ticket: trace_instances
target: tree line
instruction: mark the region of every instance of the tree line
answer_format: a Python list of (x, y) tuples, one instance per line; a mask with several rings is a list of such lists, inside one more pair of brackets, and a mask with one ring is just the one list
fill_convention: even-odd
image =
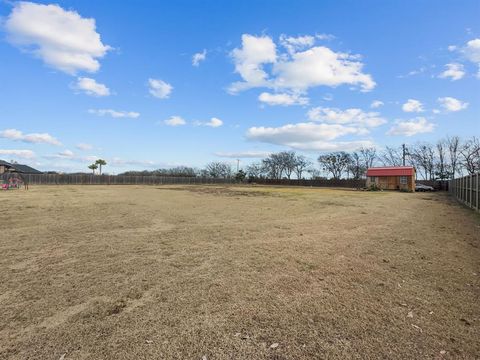
[[(321, 179), (328, 178), (339, 179), (343, 178), (352, 179), (364, 179), (367, 168), (375, 166), (400, 166), (405, 165), (414, 166), (417, 171), (417, 177), (427, 180), (445, 180), (468, 174), (473, 174), (480, 171), (480, 139), (474, 136), (464, 141), (457, 136), (443, 138), (435, 143), (421, 142), (407, 146), (393, 147), (388, 146), (381, 150), (374, 147), (363, 147), (353, 152), (337, 151), (319, 155), (315, 162), (306, 156), (293, 151), (284, 151), (271, 154), (257, 162), (252, 163), (240, 170), (234, 171), (232, 166), (229, 162), (214, 161), (209, 163), (202, 169), (184, 166), (180, 166), (149, 171), (128, 171), (118, 175), (192, 177), (235, 178), (239, 181), (261, 179), (302, 179), (306, 178)], [(96, 165), (105, 166), (104, 160), (99, 160)]]

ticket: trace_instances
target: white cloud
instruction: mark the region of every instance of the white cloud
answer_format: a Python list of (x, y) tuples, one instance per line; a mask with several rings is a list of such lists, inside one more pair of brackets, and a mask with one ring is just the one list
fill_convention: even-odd
[(369, 132), (366, 129), (352, 126), (346, 126), (338, 124), (319, 124), (318, 123), (305, 123), (289, 124), (279, 127), (253, 127), (248, 129), (246, 136), (248, 139), (272, 144), (287, 146), (295, 149), (304, 150), (314, 150), (323, 151), (343, 149), (344, 150), (357, 148), (363, 145), (372, 145), (371, 141), (367, 140), (340, 142), (331, 142), (339, 137), (347, 135), (365, 135)]
[(385, 104), (381, 101), (379, 100), (375, 100), (371, 103), (370, 107), (373, 108), (378, 108), (384, 105)]
[(316, 107), (309, 110), (307, 114), (308, 118), (313, 121), (319, 121), (328, 122), (328, 123), (357, 125), (367, 127), (376, 127), (386, 123), (387, 121), (376, 112), (365, 112), (360, 109), (354, 108), (344, 110), (333, 108)]
[(445, 65), (447, 69), (439, 75), (439, 78), (449, 78), (453, 81), (458, 80), (464, 77), (465, 73), (463, 65), (458, 63), (450, 63)]
[(242, 152), (216, 152), (215, 155), (219, 157), (232, 158), (263, 158), (268, 156), (272, 153), (269, 152), (261, 151), (246, 151)]
[(404, 112), (423, 112), (423, 105), (420, 101), (413, 99), (408, 99), (408, 101), (402, 105), (402, 108)]
[(215, 128), (223, 125), (223, 121), (217, 118), (213, 117), (212, 117), (209, 122), (204, 123), (203, 125)]
[(9, 156), (27, 159), (31, 159), (35, 157), (35, 153), (33, 151), (29, 150), (22, 150), (4, 149), (0, 149), (0, 155), (3, 156)]
[(91, 150), (93, 149), (93, 145), (86, 143), (80, 143), (76, 145), (76, 148), (82, 151), (86, 151)]
[(387, 135), (400, 135), (409, 137), (417, 134), (426, 133), (432, 132), (435, 128), (435, 124), (428, 122), (426, 118), (422, 117), (418, 117), (410, 120), (403, 121), (405, 120), (398, 120), (394, 126), (388, 130)]
[(238, 82), (231, 85), (230, 90), (232, 92), (236, 92), (254, 87), (265, 86), (268, 84), (268, 75), (263, 68), (263, 64), (273, 63), (277, 60), (276, 50), (276, 46), (270, 37), (266, 36), (257, 37), (247, 34), (242, 34), (242, 48), (237, 48), (232, 51), (231, 55), (235, 64), (235, 70), (242, 78), (246, 82)]
[[(242, 47), (234, 49), (231, 54), (235, 64), (235, 71), (242, 77), (243, 81), (231, 84), (229, 91), (233, 93), (256, 87), (265, 87), (279, 90), (283, 89), (298, 93), (305, 92), (311, 87), (324, 86), (335, 87), (344, 84), (359, 86), (363, 92), (372, 90), (376, 85), (371, 76), (362, 72), (363, 64), (359, 61), (359, 56), (345, 53), (335, 52), (324, 46), (312, 46), (314, 38), (309, 36), (295, 38), (283, 36), (280, 40), (282, 45), (288, 48), (286, 53), (277, 53), (277, 47), (271, 38), (267, 36), (256, 37), (245, 33), (242, 37)], [(270, 74), (265, 67), (265, 64), (272, 64)], [(307, 50), (301, 51), (304, 47)]]
[(7, 129), (0, 132), (0, 138), (4, 138), (15, 141), (19, 141), (29, 143), (42, 143), (59, 146), (61, 145), (60, 141), (54, 137), (47, 133), (39, 133), (23, 134), (23, 132), (16, 129)]
[(137, 165), (150, 167), (156, 165), (154, 161), (146, 160), (127, 160), (116, 157), (110, 160), (110, 164), (116, 166), (126, 166)]
[(98, 83), (94, 79), (90, 78), (82, 77), (77, 78), (77, 83), (73, 87), (74, 89), (82, 91), (91, 96), (96, 96), (101, 97), (110, 95), (110, 89), (106, 86), (104, 84)]
[(320, 40), (331, 40), (335, 39), (335, 36), (331, 34), (316, 34), (315, 37)]
[(131, 112), (125, 111), (118, 111), (110, 109), (89, 109), (88, 112), (95, 115), (102, 116), (106, 116), (106, 115), (110, 116), (114, 118), (137, 118), (141, 115), (139, 114), (141, 113), (129, 111)]
[(279, 41), (282, 46), (286, 48), (289, 53), (292, 54), (298, 51), (314, 45), (315, 41), (315, 37), (308, 35), (296, 37), (289, 37), (283, 34), (282, 34)]
[(73, 75), (80, 71), (96, 72), (100, 67), (99, 59), (103, 57), (111, 48), (103, 44), (99, 35), (96, 31), (95, 19), (89, 18), (82, 18), (76, 11), (68, 11), (55, 4), (46, 5), (29, 2), (13, 2), (14, 6), (12, 11), (5, 21), (5, 26), (8, 41), (13, 44), (32, 53), (43, 60), (47, 65)]
[(279, 93), (275, 94), (264, 92), (258, 96), (259, 101), (271, 106), (280, 105), (280, 106), (303, 105), (307, 105), (309, 101), (308, 97), (303, 97), (298, 94)]
[(149, 80), (148, 78), (149, 89), (149, 93), (153, 96), (161, 99), (165, 99), (169, 98), (171, 93), (173, 89), (173, 86), (168, 83), (164, 82), (163, 80), (150, 78)]
[(163, 121), (166, 125), (175, 127), (176, 126), (181, 126), (186, 125), (186, 122), (182, 117), (178, 116), (172, 116), (168, 119)]
[(478, 65), (480, 65), (480, 38), (479, 38), (468, 41), (465, 47), (464, 47), (462, 51), (465, 57), (470, 61), (477, 64)]
[(462, 110), (467, 108), (469, 104), (467, 102), (463, 102), (455, 98), (451, 97), (441, 97), (443, 98), (438, 98), (437, 100), (444, 109), (449, 112), (454, 112)]
[(205, 48), (203, 51), (199, 53), (195, 53), (192, 58), (192, 65), (198, 67), (200, 63), (201, 62), (206, 60), (207, 51)]

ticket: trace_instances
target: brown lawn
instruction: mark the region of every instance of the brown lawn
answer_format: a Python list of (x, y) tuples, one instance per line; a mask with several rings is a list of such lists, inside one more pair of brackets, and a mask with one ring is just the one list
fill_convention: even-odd
[(480, 356), (480, 215), (459, 205), (442, 193), (367, 192), (310, 188), (187, 186), (183, 187), (89, 186), (33, 187), (29, 190), (0, 192), (0, 359), (116, 359), (313, 359), (474, 359)]

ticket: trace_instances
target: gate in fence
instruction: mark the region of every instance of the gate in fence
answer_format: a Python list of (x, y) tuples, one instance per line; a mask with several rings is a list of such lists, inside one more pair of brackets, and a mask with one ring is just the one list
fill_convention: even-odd
[(450, 180), (449, 189), (450, 194), (456, 197), (459, 201), (463, 203), (467, 206), (477, 211), (480, 211), (480, 173), (476, 173), (478, 174), (469, 175), (456, 179)]

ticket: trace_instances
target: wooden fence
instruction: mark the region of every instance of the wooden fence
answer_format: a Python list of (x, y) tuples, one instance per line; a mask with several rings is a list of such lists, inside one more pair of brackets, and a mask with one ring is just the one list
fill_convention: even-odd
[[(232, 184), (239, 183), (233, 178), (226, 179), (218, 178), (196, 177), (179, 177), (157, 176), (137, 176), (115, 175), (67, 174), (24, 174), (23, 177), (28, 184), (33, 185), (156, 185), (179, 184)], [(296, 186), (331, 187), (358, 188), (365, 188), (365, 180), (342, 179), (336, 180), (323, 180), (271, 179), (256, 179), (250, 184), (271, 185)]]
[(461, 202), (467, 206), (477, 211), (480, 211), (480, 173), (477, 174), (465, 176), (461, 178), (450, 180), (449, 188), (449, 192), (454, 196)]
[(226, 184), (235, 183), (234, 179), (213, 178), (199, 177), (178, 177), (156, 176), (137, 176), (115, 175), (66, 174), (23, 174), (22, 176), (28, 184), (33, 185), (151, 185), (174, 184)]

